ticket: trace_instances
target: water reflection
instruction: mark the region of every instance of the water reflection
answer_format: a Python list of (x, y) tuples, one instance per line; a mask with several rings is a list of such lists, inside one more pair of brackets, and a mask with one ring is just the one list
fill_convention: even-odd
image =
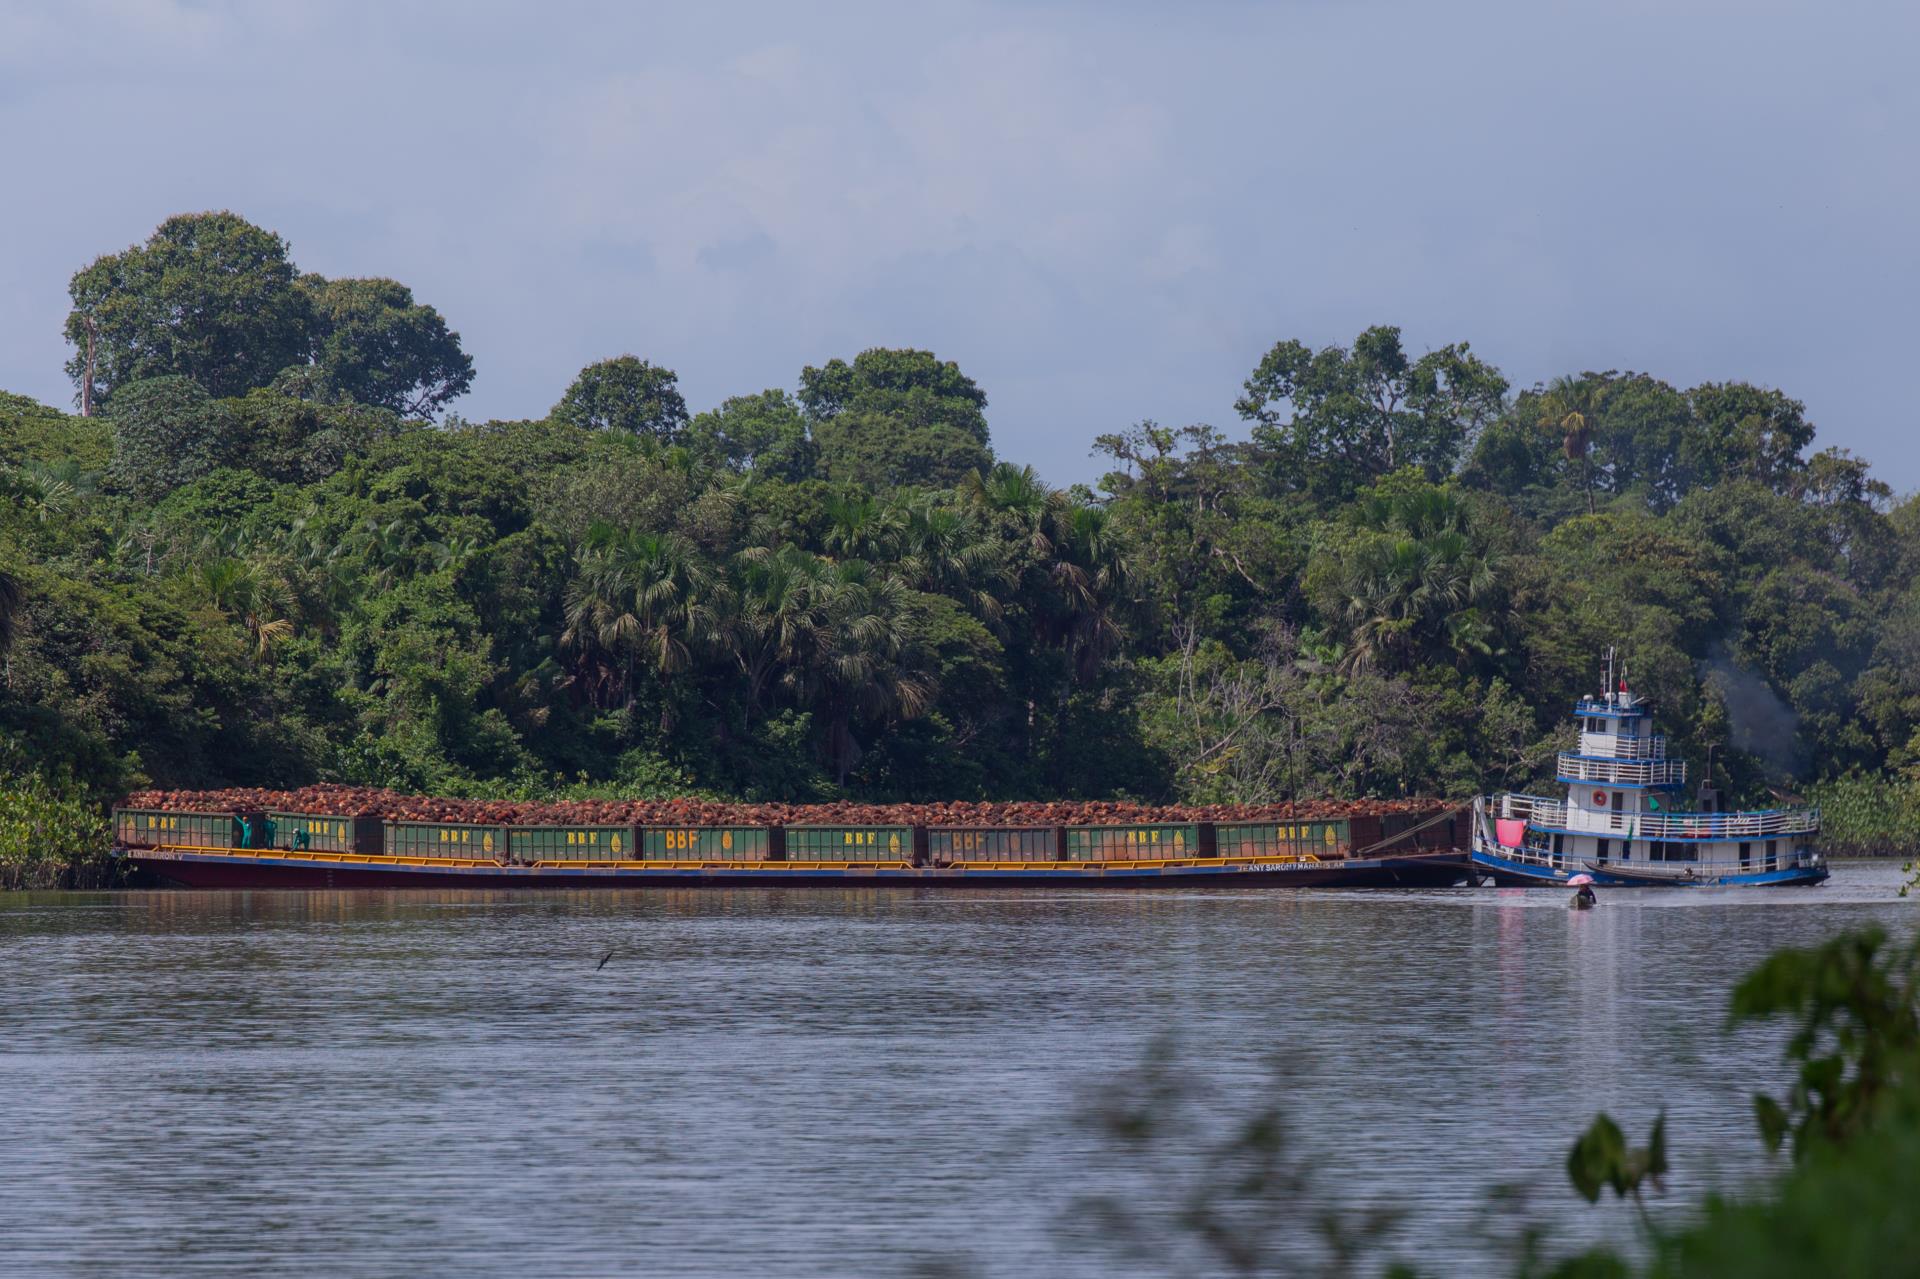
[(0, 1267), (28, 1273), (733, 1274), (901, 1273), (913, 1257), (972, 1257), (985, 1274), (1115, 1274), (1112, 1257), (1076, 1247), (1058, 1214), (1112, 1170), (1070, 1116), (1168, 1030), (1178, 1034), (1186, 1070), (1221, 1114), (1279, 1087), (1326, 1184), (1355, 1204), (1402, 1206), (1429, 1262), (1467, 1265), (1465, 1223), (1493, 1182), (1533, 1180), (1541, 1205), (1586, 1231), (1608, 1221), (1557, 1192), (1569, 1137), (1599, 1107), (1638, 1133), (1662, 1105), (1671, 1110), (1682, 1193), (1722, 1152), (1752, 1149), (1745, 1095), (1776, 1073), (1771, 1047), (1720, 1032), (1730, 978), (1772, 947), (1873, 918), (1907, 921), (1895, 867), (1871, 867), (1799, 893), (1612, 892), (1594, 912), (1570, 912), (1557, 892), (1398, 893), (799, 890), (514, 893), (495, 891), (60, 894), (0, 896), (0, 1240)]

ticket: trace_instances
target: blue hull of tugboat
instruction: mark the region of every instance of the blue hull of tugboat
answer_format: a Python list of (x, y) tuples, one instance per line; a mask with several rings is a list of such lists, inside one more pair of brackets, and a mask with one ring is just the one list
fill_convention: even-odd
[(1580, 874), (1590, 875), (1595, 886), (1618, 887), (1681, 887), (1814, 885), (1826, 880), (1830, 873), (1824, 865), (1794, 867), (1786, 869), (1668, 879), (1615, 873), (1608, 870), (1592, 870), (1576, 865), (1569, 869), (1555, 870), (1535, 864), (1502, 857), (1477, 848), (1470, 857), (1475, 870), (1484, 876), (1490, 876), (1498, 887), (1566, 887), (1572, 876)]

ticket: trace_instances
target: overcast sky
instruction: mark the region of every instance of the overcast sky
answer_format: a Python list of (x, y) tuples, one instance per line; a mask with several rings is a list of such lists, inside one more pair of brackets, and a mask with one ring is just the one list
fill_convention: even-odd
[(801, 366), (878, 345), (925, 347), (956, 361), (986, 389), (996, 449), (1062, 482), (1096, 476), (1090, 440), (1141, 418), (1232, 426), (1239, 384), (1276, 339), (1342, 344), (1370, 323), (1399, 323), (1415, 352), (1464, 338), (1519, 386), (1581, 368), (1643, 369), (1679, 384), (1747, 378), (1803, 399), (1824, 443), (1854, 448), (1902, 492), (1920, 488), (1920, 448), (1910, 388), (1920, 327), (1920, 4), (1448, 3), (703, 5), (5, 2), (0, 24), (0, 387), (69, 404), (61, 331), (69, 275), (94, 257), (144, 239), (168, 213), (228, 207), (285, 235), (302, 270), (399, 278), (446, 315), (478, 366), (474, 389), (455, 407), (471, 419), (544, 414), (583, 363), (628, 351), (676, 369), (691, 406), (795, 381)]

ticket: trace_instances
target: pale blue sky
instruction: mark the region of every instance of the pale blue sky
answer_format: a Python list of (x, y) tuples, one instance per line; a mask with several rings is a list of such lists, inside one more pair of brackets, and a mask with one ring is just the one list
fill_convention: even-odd
[(472, 418), (543, 414), (583, 363), (627, 350), (676, 368), (693, 407), (796, 379), (800, 366), (876, 345), (926, 347), (957, 361), (986, 388), (996, 448), (1062, 482), (1095, 476), (1091, 438), (1141, 418), (1237, 426), (1230, 403), (1272, 341), (1344, 342), (1369, 323), (1399, 323), (1416, 351), (1464, 338), (1520, 385), (1581, 368), (1640, 368), (1679, 383), (1740, 378), (1779, 386), (1806, 402), (1824, 442), (1855, 448), (1901, 491), (1920, 489), (1920, 446), (1908, 384), (1920, 335), (1920, 4), (1472, 3), (735, 5), (11, 2), (0, 9), (0, 387), (67, 404), (60, 331), (68, 275), (91, 258), (142, 239), (170, 212), (227, 206), (285, 235), (303, 269), (402, 279), (460, 330), (479, 376), (458, 410)]

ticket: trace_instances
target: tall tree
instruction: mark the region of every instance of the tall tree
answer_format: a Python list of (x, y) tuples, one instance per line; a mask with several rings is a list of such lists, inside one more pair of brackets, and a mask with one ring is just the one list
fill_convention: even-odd
[(310, 353), (326, 387), (356, 403), (385, 408), (407, 417), (430, 417), (470, 388), (474, 372), (472, 360), (462, 350), (459, 337), (433, 307), (417, 303), (410, 288), (387, 278), (328, 280), (310, 273), (298, 281), (311, 310)]
[(780, 389), (769, 389), (758, 394), (727, 398), (719, 408), (695, 415), (688, 427), (688, 443), (712, 463), (755, 476), (797, 482), (813, 476), (817, 450), (809, 435), (806, 418), (792, 396)]
[(680, 444), (688, 423), (688, 408), (677, 386), (677, 376), (671, 369), (655, 366), (630, 354), (585, 366), (550, 415), (553, 420), (588, 429), (624, 431), (667, 444)]
[(64, 331), (77, 350), (66, 371), (94, 404), (107, 403), (118, 388), (145, 379), (170, 376), (190, 377), (215, 397), (235, 396), (270, 382), (282, 369), (306, 359), (310, 319), (307, 295), (298, 288), (284, 239), (230, 212), (177, 215), (164, 221), (145, 244), (98, 259), (74, 275), (69, 286), (72, 306)]
[(992, 465), (989, 434), (984, 414), (986, 394), (951, 361), (942, 362), (929, 351), (875, 348), (862, 353), (850, 363), (836, 358), (820, 369), (810, 366), (802, 371), (800, 399), (818, 445), (821, 470), (831, 479), (878, 487), (906, 486), (951, 487), (970, 473)]
[(1592, 377), (1575, 378), (1563, 376), (1555, 378), (1538, 400), (1539, 424), (1543, 430), (1559, 439), (1563, 455), (1570, 462), (1579, 466), (1589, 514), (1595, 511), (1593, 472), (1593, 436), (1609, 386), (1603, 379)]
[(1804, 464), (1800, 454), (1814, 440), (1815, 428), (1805, 418), (1805, 405), (1776, 390), (1734, 382), (1702, 384), (1686, 393), (1696, 421), (1685, 459), (1697, 482), (1714, 483), (1723, 478), (1748, 478), (1779, 492), (1787, 490)]
[(1247, 382), (1235, 409), (1254, 425), (1254, 437), (1274, 454), (1282, 482), (1327, 498), (1344, 499), (1360, 486), (1407, 464), (1422, 467), (1433, 480), (1451, 471), (1476, 432), (1500, 414), (1508, 384), (1496, 369), (1472, 355), (1466, 343), (1456, 343), (1411, 360), (1404, 351), (1398, 327), (1378, 325), (1363, 332), (1350, 349), (1331, 345), (1315, 353), (1297, 339), (1280, 342), (1268, 352)]

